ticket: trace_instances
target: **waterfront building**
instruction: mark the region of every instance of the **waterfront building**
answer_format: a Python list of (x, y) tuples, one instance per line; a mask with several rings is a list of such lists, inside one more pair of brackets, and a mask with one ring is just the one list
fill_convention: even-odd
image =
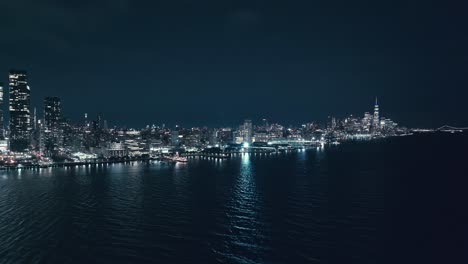
[(196, 133), (197, 134), (193, 134), (187, 135), (184, 139), (184, 144), (187, 146), (193, 147), (200, 146), (201, 144), (200, 134)]
[(361, 131), (361, 121), (351, 115), (349, 117), (345, 119), (343, 125), (344, 131), (351, 134), (358, 133)]
[(245, 120), (243, 126), (243, 135), (244, 139), (243, 141), (250, 144), (252, 143), (253, 133), (253, 127), (252, 120)]
[(327, 125), (327, 129), (331, 131), (334, 131), (337, 127), (337, 119), (335, 117), (331, 116), (328, 117)]
[(373, 116), (368, 112), (365, 112), (362, 121), (362, 130), (366, 132), (370, 132), (373, 120)]
[(269, 127), (270, 129), (269, 125), (268, 120), (264, 118), (263, 120), (262, 118), (262, 130), (269, 131)]
[(271, 130), (269, 132), (269, 138), (276, 138), (283, 137), (284, 126), (277, 124), (272, 124), (271, 126)]
[(0, 139), (0, 153), (2, 153), (7, 152), (9, 148), (8, 147), (9, 143), (7, 138), (3, 138), (5, 139)]
[(9, 74), (9, 104), (10, 120), (9, 124), (10, 132), (10, 149), (13, 151), (22, 152), (27, 150), (30, 145), (31, 120), (30, 109), (30, 87), (28, 86), (27, 73), (24, 71), (11, 70)]
[(380, 127), (383, 133), (390, 135), (395, 133), (398, 126), (398, 124), (391, 120), (392, 119), (382, 117), (380, 123)]
[(0, 82), (0, 140), (4, 139), (5, 135), (4, 128), (4, 111), (3, 113), (4, 105), (3, 107), (4, 99), (4, 95), (3, 84), (4, 83)]
[(225, 144), (230, 143), (233, 141), (233, 133), (231, 128), (221, 128), (218, 132), (218, 139), (219, 139), (221, 144)]
[(178, 146), (179, 142), (179, 131), (177, 130), (172, 130), (171, 133), (171, 144), (174, 146)]
[(130, 156), (138, 156), (145, 155), (149, 154), (149, 146), (145, 143), (147, 142), (142, 141), (141, 138), (128, 138), (124, 140), (123, 145), (126, 151), (125, 153), (129, 155)]
[(232, 132), (232, 143), (236, 144), (240, 144), (243, 143), (244, 139), (242, 125), (241, 128), (238, 130), (236, 130)]
[(213, 129), (210, 133), (209, 144), (212, 146), (217, 145), (219, 143), (218, 138), (218, 131), (217, 129)]
[(268, 132), (266, 131), (261, 130), (263, 131), (256, 131), (254, 134), (254, 142), (268, 142), (269, 139)]
[(44, 100), (44, 110), (45, 124), (49, 129), (56, 128), (60, 127), (62, 120), (62, 111), (61, 102), (60, 98), (56, 97), (46, 97)]
[(108, 144), (107, 151), (105, 155), (107, 157), (123, 157), (128, 155), (128, 151), (125, 148), (122, 143), (113, 142)]
[(52, 152), (58, 150), (58, 148), (63, 146), (63, 134), (62, 121), (63, 123), (61, 102), (60, 98), (56, 97), (46, 97), (44, 100), (44, 111), (46, 143), (45, 147), (48, 154), (52, 154)]

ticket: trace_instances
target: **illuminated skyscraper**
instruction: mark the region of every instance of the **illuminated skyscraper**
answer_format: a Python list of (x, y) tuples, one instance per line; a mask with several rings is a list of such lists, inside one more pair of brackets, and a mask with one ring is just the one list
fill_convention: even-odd
[(4, 137), (4, 121), (3, 104), (4, 97), (3, 92), (3, 84), (4, 83), (0, 82), (0, 139), (3, 139)]
[(60, 98), (56, 97), (45, 97), (44, 102), (45, 134), (44, 132), (45, 140), (45, 149), (46, 155), (50, 154), (54, 151), (59, 147), (63, 146), (62, 111), (61, 102)]
[(24, 71), (11, 70), (9, 74), (9, 104), (10, 120), (9, 124), (10, 132), (10, 149), (13, 151), (24, 151), (28, 149), (30, 144), (31, 121), (30, 108), (30, 88), (27, 81), (27, 73)]
[(37, 126), (37, 114), (36, 107), (34, 107), (33, 116), (33, 130), (36, 130)]
[(365, 112), (364, 117), (362, 120), (362, 127), (363, 131), (368, 132), (369, 132), (372, 126), (373, 121), (373, 117), (369, 112)]
[(98, 113), (97, 120), (97, 127), (99, 130), (103, 128), (103, 124), (102, 113)]
[(176, 129), (175, 129), (171, 131), (171, 142), (173, 146), (178, 146), (179, 144), (179, 131)]
[(44, 101), (44, 109), (45, 123), (46, 127), (50, 130), (57, 129), (60, 127), (62, 119), (62, 113), (61, 102), (60, 98), (56, 97), (46, 97)]
[(263, 129), (267, 131), (269, 130), (269, 124), (267, 119), (262, 119), (262, 121)]
[(378, 131), (380, 128), (379, 108), (377, 97), (376, 97), (374, 109), (374, 112), (372, 126), (374, 131)]
[(244, 141), (250, 144), (252, 143), (253, 131), (253, 125), (251, 120), (245, 120), (244, 123)]

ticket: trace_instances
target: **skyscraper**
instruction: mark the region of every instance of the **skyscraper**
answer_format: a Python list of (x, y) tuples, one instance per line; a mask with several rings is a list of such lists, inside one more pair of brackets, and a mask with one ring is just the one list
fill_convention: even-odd
[(28, 149), (30, 144), (31, 118), (30, 113), (30, 88), (27, 81), (27, 73), (24, 71), (11, 70), (9, 74), (9, 104), (10, 120), (9, 124), (10, 132), (10, 149), (13, 151), (24, 151)]
[(63, 146), (63, 124), (62, 107), (61, 103), (60, 98), (56, 97), (46, 97), (44, 100), (44, 123), (45, 127), (44, 136), (44, 150), (46, 155), (51, 155), (59, 148)]
[(33, 130), (36, 130), (37, 126), (37, 114), (36, 107), (34, 107), (33, 114), (33, 127), (32, 125)]
[(4, 137), (4, 121), (3, 104), (4, 97), (3, 92), (3, 84), (4, 83), (0, 82), (0, 139), (3, 139)]
[(45, 97), (44, 102), (45, 134), (44, 132), (45, 140), (45, 154), (48, 155), (52, 154), (59, 147), (63, 146), (62, 119), (62, 113), (61, 102), (60, 98), (56, 97)]
[(262, 119), (262, 121), (263, 129), (267, 131), (269, 130), (269, 126), (268, 121), (267, 119)]
[(103, 128), (102, 117), (102, 113), (98, 113), (97, 120), (97, 127), (99, 130)]
[(251, 120), (245, 120), (244, 123), (244, 142), (251, 144), (252, 143), (253, 131), (253, 125)]
[(46, 97), (44, 101), (44, 109), (45, 123), (46, 127), (50, 130), (54, 129), (59, 128), (61, 123), (62, 117), (61, 101), (60, 98), (56, 97)]
[(364, 114), (364, 118), (362, 120), (362, 128), (365, 132), (369, 132), (371, 129), (373, 122), (373, 117), (369, 112), (365, 112)]
[(176, 129), (175, 129), (171, 131), (171, 142), (173, 146), (178, 146), (179, 144), (179, 131)]
[(379, 107), (377, 98), (376, 96), (375, 102), (373, 118), (372, 126), (374, 131), (378, 131), (380, 128), (379, 110)]

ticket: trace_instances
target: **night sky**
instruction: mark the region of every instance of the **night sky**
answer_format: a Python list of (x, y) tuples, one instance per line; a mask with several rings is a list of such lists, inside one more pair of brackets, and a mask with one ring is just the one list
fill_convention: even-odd
[(41, 109), (44, 96), (62, 97), (65, 115), (76, 121), (86, 112), (92, 117), (101, 111), (110, 124), (125, 124), (142, 127), (147, 124), (216, 125), (234, 125), (246, 118), (256, 119), (267, 118), (287, 125), (316, 120), (323, 121), (329, 115), (341, 116), (372, 111), (374, 96), (380, 97), (382, 115), (409, 127), (422, 126), (435, 127), (445, 124), (468, 125), (468, 1), (302, 1), (176, 0), (156, 1), (104, 0), (0, 0), (0, 81), (6, 82), (9, 68), (28, 70), (33, 105)]

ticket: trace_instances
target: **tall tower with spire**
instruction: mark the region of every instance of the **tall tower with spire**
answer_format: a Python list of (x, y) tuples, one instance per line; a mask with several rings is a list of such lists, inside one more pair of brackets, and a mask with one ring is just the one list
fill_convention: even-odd
[(372, 126), (374, 131), (378, 131), (380, 128), (379, 108), (377, 96), (375, 99), (375, 103), (374, 110)]

